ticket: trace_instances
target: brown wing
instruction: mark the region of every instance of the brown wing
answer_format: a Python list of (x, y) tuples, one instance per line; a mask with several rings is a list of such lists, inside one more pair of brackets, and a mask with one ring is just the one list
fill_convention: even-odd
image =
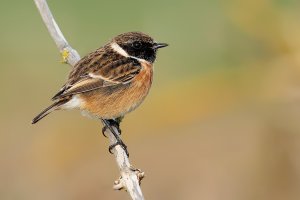
[(110, 57), (106, 55), (100, 51), (100, 53), (96, 51), (80, 60), (71, 72), (69, 76), (69, 80), (62, 88), (52, 99), (53, 100), (76, 94), (92, 91), (104, 87), (109, 87), (114, 86), (120, 84), (128, 84), (139, 72), (141, 68), (140, 64), (137, 60), (132, 58), (128, 58), (118, 55), (119, 56)]

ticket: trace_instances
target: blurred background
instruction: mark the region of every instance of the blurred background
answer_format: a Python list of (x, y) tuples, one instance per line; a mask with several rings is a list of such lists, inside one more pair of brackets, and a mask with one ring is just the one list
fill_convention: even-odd
[[(114, 36), (127, 31), (140, 31), (150, 34), (158, 41), (170, 43), (169, 47), (160, 51), (156, 62), (154, 83), (150, 94), (141, 107), (126, 117), (122, 124), (123, 138), (129, 148), (131, 163), (146, 172), (142, 187), (146, 199), (171, 199), (175, 200), (190, 199), (223, 200), (293, 200), (300, 199), (300, 6), (300, 1), (295, 0), (209, 1), (158, 1), (95, 1), (48, 0), (49, 5), (58, 23), (69, 42), (82, 56), (104, 44)], [(65, 82), (70, 66), (61, 63), (61, 57), (42, 21), (33, 1), (10, 1), (0, 0), (0, 71), (1, 101), (0, 108), (0, 200), (35, 200), (130, 199), (126, 193), (112, 190), (113, 181), (120, 176), (113, 156), (108, 153), (108, 140), (102, 136), (100, 122), (82, 117), (78, 111), (55, 112), (34, 126), (30, 124), (32, 118), (51, 103), (50, 99)]]

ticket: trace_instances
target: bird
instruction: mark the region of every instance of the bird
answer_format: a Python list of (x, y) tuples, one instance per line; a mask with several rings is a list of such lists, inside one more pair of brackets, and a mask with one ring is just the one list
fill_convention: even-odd
[(126, 114), (136, 109), (144, 100), (148, 94), (152, 84), (153, 76), (153, 65), (156, 59), (158, 49), (169, 46), (168, 44), (156, 42), (153, 38), (146, 34), (141, 32), (127, 32), (116, 36), (103, 46), (88, 54), (77, 62), (70, 72), (67, 81), (61, 88), (52, 98), (53, 103), (42, 111), (31, 121), (33, 125), (52, 112), (58, 110), (62, 110), (79, 109), (83, 114), (102, 120), (104, 127), (102, 131), (105, 137), (104, 132), (108, 127), (115, 137), (117, 142), (109, 147), (109, 152), (117, 145), (121, 145), (128, 155), (127, 147), (120, 138), (118, 134), (113, 130), (112, 126), (116, 127), (119, 131), (120, 122)]

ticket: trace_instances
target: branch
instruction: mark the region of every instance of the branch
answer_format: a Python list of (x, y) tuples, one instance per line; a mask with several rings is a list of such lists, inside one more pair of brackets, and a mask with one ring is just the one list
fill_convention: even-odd
[[(117, 145), (112, 151), (114, 155), (121, 174), (121, 176), (118, 180), (114, 182), (114, 187), (112, 187), (116, 190), (126, 189), (132, 198), (132, 199), (137, 200), (144, 200), (140, 186), (140, 182), (144, 177), (144, 172), (138, 169), (133, 168), (129, 161), (127, 154), (121, 146)], [(110, 129), (106, 129), (106, 132), (105, 132), (109, 139), (111, 145), (116, 143), (117, 141), (113, 134), (108, 130)], [(115, 132), (119, 134), (118, 130), (114, 127), (111, 128), (113, 128)]]
[[(138, 169), (133, 168), (129, 161), (128, 157), (124, 149), (117, 145), (112, 151), (114, 155), (121, 174), (121, 176), (118, 180), (114, 182), (113, 188), (116, 190), (126, 189), (133, 200), (144, 200), (144, 198), (140, 187), (140, 183), (144, 176), (144, 172), (142, 172)], [(80, 60), (80, 57), (76, 50), (71, 47), (63, 35), (56, 22), (47, 4), (46, 0), (34, 0), (34, 1), (49, 32), (52, 38), (55, 42), (59, 50), (62, 54), (65, 63), (67, 63), (74, 67), (76, 63)], [(105, 135), (109, 138), (110, 144), (116, 143), (116, 139), (109, 129), (106, 129)], [(119, 136), (120, 134), (116, 128), (112, 127)]]
[(61, 31), (58, 26), (50, 10), (46, 1), (47, 0), (34, 0), (35, 3), (48, 30), (50, 34), (57, 46), (63, 57), (63, 61), (73, 66), (80, 60), (80, 56), (75, 49), (74, 49), (69, 45)]

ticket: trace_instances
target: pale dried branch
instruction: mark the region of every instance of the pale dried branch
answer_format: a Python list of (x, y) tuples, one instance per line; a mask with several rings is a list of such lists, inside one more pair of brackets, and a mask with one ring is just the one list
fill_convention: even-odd
[[(144, 198), (140, 187), (140, 183), (144, 176), (144, 172), (142, 172), (138, 169), (133, 168), (130, 163), (127, 155), (123, 148), (122, 149), (118, 144), (112, 151), (116, 159), (117, 164), (121, 174), (121, 176), (118, 180), (114, 182), (113, 188), (117, 190), (125, 189), (130, 195), (133, 200), (143, 200)], [(49, 32), (56, 44), (59, 50), (62, 54), (64, 61), (72, 66), (74, 66), (80, 59), (80, 57), (76, 50), (71, 47), (63, 35), (54, 18), (47, 4), (46, 0), (34, 0), (35, 3)], [(109, 138), (110, 144), (116, 143), (116, 139), (109, 129), (106, 129), (105, 135)], [(116, 133), (120, 135), (120, 134), (116, 128), (112, 127)]]
[(62, 53), (64, 61), (72, 66), (73, 66), (80, 60), (80, 56), (77, 51), (70, 46), (62, 33), (55, 20), (50, 10), (46, 1), (47, 0), (34, 0), (35, 3), (48, 30), (52, 38), (56, 44), (60, 52)]
[[(121, 174), (121, 176), (118, 180), (114, 182), (114, 189), (117, 190), (125, 189), (130, 195), (134, 200), (140, 200), (144, 199), (143, 196), (140, 186), (140, 181), (144, 178), (144, 174), (145, 173), (140, 170), (133, 167), (130, 163), (127, 155), (123, 148), (121, 146), (117, 145), (112, 151), (114, 155)], [(105, 133), (106, 133), (109, 139), (111, 145), (116, 143), (117, 141), (113, 134), (112, 134), (108, 128)], [(115, 127), (111, 127), (113, 128), (115, 132), (119, 134), (117, 129)]]

